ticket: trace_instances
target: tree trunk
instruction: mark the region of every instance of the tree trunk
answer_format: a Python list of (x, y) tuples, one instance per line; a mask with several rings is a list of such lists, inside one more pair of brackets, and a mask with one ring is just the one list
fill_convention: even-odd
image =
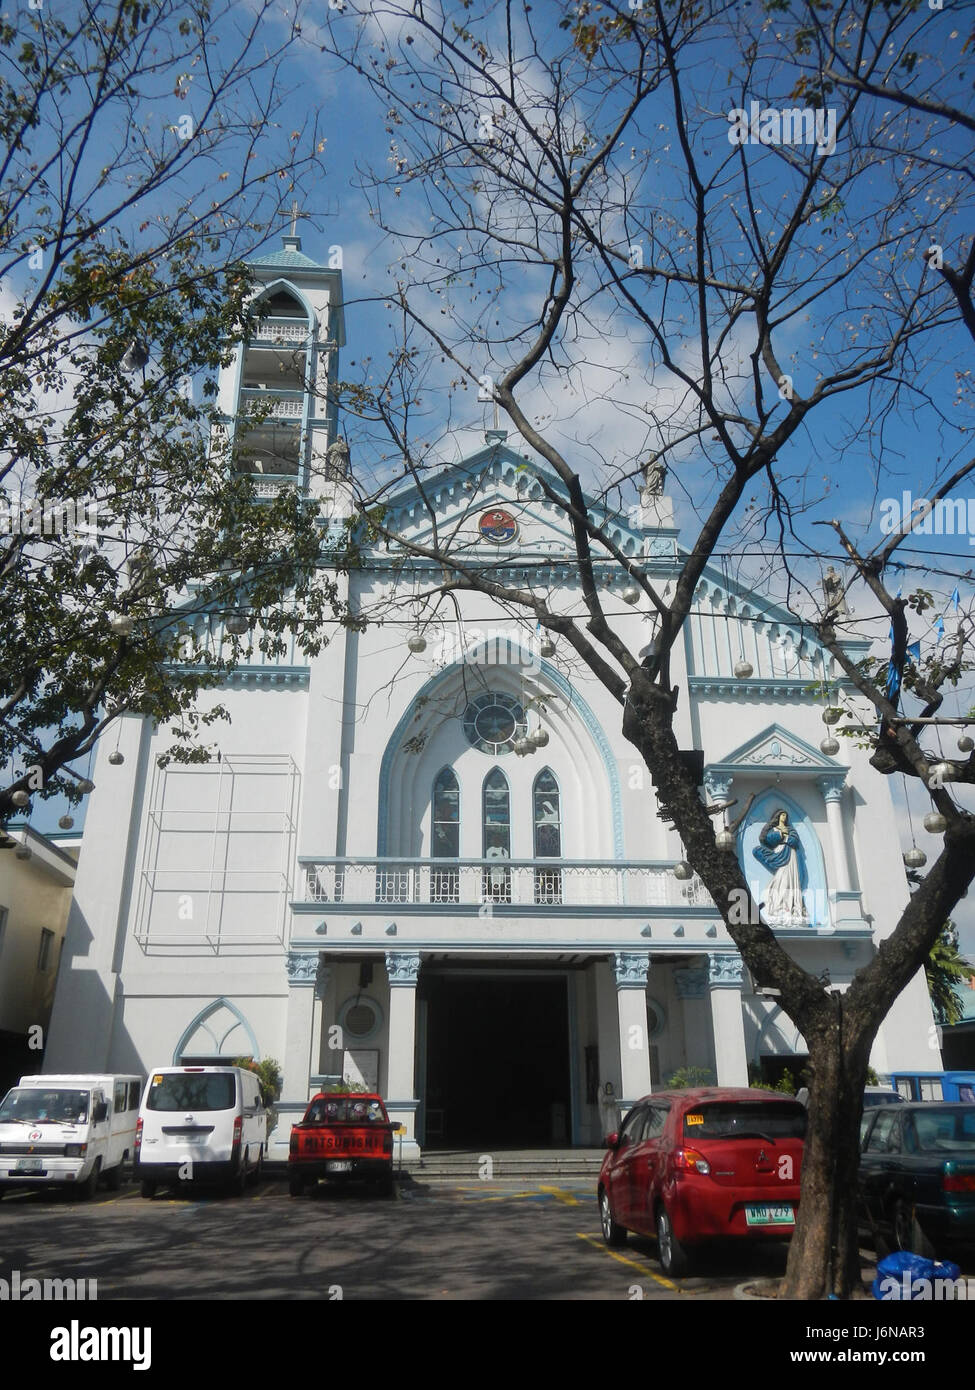
[(859, 1131), (871, 1036), (851, 1037), (843, 1017), (842, 995), (836, 995), (836, 1021), (807, 1040), (811, 1075), (807, 1131), (803, 1159), (800, 1203), (804, 1216), (793, 1237), (781, 1297), (799, 1300), (815, 1300), (833, 1295), (846, 1300), (861, 1282), (857, 1223), (857, 1174), (859, 1163)]

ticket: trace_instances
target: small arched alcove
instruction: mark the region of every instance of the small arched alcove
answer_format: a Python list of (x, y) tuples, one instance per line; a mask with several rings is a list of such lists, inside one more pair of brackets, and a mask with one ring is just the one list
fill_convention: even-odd
[(260, 1057), (256, 1036), (242, 1011), (228, 999), (220, 997), (204, 1007), (190, 1022), (179, 1039), (173, 1054), (173, 1065), (200, 1064), (230, 1064), (234, 1058), (242, 1056)]

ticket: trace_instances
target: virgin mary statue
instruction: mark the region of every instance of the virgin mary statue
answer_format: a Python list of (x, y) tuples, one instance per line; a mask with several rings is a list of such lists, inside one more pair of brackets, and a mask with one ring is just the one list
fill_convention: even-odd
[(772, 874), (763, 904), (765, 919), (770, 922), (803, 922), (808, 920), (803, 894), (807, 882), (801, 844), (785, 810), (779, 807), (772, 814), (760, 833), (758, 845), (752, 853)]

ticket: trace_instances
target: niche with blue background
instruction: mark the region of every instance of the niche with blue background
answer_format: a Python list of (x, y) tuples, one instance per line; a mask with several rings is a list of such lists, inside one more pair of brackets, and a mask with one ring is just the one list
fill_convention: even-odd
[(791, 826), (797, 834), (805, 864), (806, 882), (802, 893), (810, 928), (831, 928), (824, 857), (818, 837), (805, 811), (776, 787), (761, 794), (753, 804), (747, 821), (738, 834), (738, 859), (756, 903), (764, 901), (772, 874), (752, 853), (759, 843), (759, 835), (775, 810), (781, 808), (787, 812)]

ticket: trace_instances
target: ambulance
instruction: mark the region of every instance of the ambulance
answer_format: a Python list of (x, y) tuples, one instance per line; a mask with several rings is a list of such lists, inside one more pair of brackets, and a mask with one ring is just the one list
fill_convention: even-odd
[(136, 1127), (144, 1079), (137, 1075), (46, 1074), (22, 1077), (0, 1102), (0, 1197), (18, 1189), (59, 1186), (73, 1190), (80, 1198), (92, 1198), (102, 1178), (110, 1189), (118, 1191), (134, 1160)]

